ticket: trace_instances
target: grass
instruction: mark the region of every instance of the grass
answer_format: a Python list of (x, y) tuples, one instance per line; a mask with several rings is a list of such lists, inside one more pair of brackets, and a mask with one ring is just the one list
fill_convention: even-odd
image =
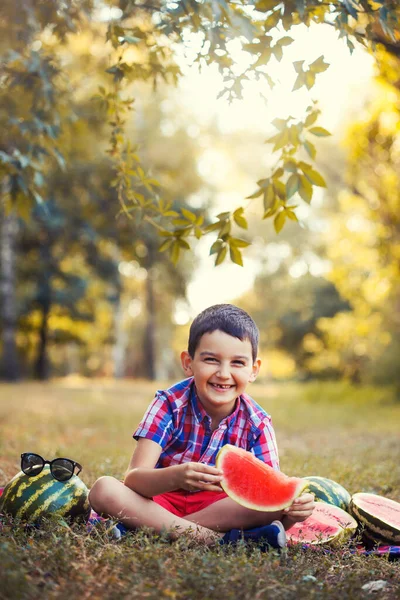
[[(275, 553), (262, 554), (255, 548), (238, 547), (233, 550), (209, 549), (194, 545), (184, 538), (174, 543), (147, 531), (129, 534), (120, 542), (114, 541), (104, 524), (88, 534), (83, 526), (75, 525), (70, 529), (50, 522), (33, 531), (4, 520), (0, 535), (0, 598), (15, 599), (57, 598), (63, 600), (78, 598), (102, 599), (135, 598), (190, 600), (223, 600), (343, 598), (364, 598), (369, 595), (361, 587), (370, 581), (384, 580), (387, 587), (372, 596), (381, 599), (400, 598), (400, 562), (374, 556), (366, 557), (352, 554), (350, 545), (334, 550), (292, 548), (279, 555)], [(282, 471), (292, 475), (321, 475), (338, 481), (351, 492), (371, 491), (400, 501), (400, 404), (390, 388), (355, 388), (339, 382), (272, 386), (252, 385), (251, 394), (272, 414), (280, 450)], [(89, 488), (99, 475), (107, 474), (122, 477), (133, 449), (132, 432), (152, 397), (155, 385), (144, 382), (90, 382), (70, 380), (45, 384), (0, 385), (0, 486), (5, 484), (19, 469), (19, 454), (24, 451), (33, 451), (47, 457), (65, 455), (79, 461), (84, 467), (81, 477)]]

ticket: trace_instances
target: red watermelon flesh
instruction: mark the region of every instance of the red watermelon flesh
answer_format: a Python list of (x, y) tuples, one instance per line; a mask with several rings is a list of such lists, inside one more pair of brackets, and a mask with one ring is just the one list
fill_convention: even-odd
[(291, 505), (294, 499), (298, 497), (307, 486), (307, 481), (301, 478), (289, 477), (266, 464), (251, 453), (243, 449), (227, 444), (217, 454), (216, 465), (223, 473), (223, 478), (221, 485), (225, 492), (234, 500), (241, 505), (254, 510), (265, 511), (276, 511), (281, 510)]
[(353, 517), (343, 510), (338, 507), (322, 502), (317, 502), (313, 512), (305, 521), (296, 523), (286, 531), (288, 542), (290, 544), (302, 543), (311, 544), (337, 543), (344, 542), (354, 533), (357, 528), (357, 522)]

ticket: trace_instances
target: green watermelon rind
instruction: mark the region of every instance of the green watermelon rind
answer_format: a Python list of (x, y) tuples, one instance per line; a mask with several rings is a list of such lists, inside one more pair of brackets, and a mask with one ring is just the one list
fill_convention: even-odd
[[(253, 510), (267, 512), (273, 512), (281, 510), (292, 505), (294, 499), (300, 495), (307, 485), (305, 481), (299, 478), (287, 478), (290, 479), (298, 479), (298, 484), (293, 494), (286, 500), (278, 504), (273, 504), (265, 502), (265, 504), (257, 504), (239, 494), (231, 488), (226, 480), (221, 480), (221, 486), (228, 496), (242, 506)], [(243, 463), (247, 463), (251, 468), (260, 463), (263, 467), (268, 466), (249, 452), (229, 444), (225, 444), (219, 451), (216, 458), (216, 467), (223, 472), (223, 462), (224, 458), (228, 452), (233, 452), (236, 456), (240, 456), (243, 469)], [(279, 474), (286, 478), (287, 476), (275, 470), (275, 474)]]
[(89, 490), (80, 478), (74, 475), (71, 479), (65, 482), (59, 482), (50, 475), (49, 467), (45, 467), (41, 473), (33, 478), (29, 478), (21, 472), (17, 473), (6, 486), (0, 499), (0, 513), (8, 514), (13, 517), (22, 521), (35, 522), (46, 516), (59, 517), (73, 520), (78, 518), (87, 521), (91, 510), (88, 499)]
[(375, 542), (387, 544), (400, 544), (400, 521), (398, 526), (392, 523), (385, 521), (382, 516), (378, 517), (359, 505), (360, 501), (367, 496), (380, 501), (392, 503), (398, 506), (399, 515), (400, 517), (400, 503), (382, 496), (365, 492), (360, 492), (353, 495), (350, 502), (349, 509), (350, 514), (354, 517), (365, 530), (365, 536)]
[(321, 501), (338, 507), (346, 511), (348, 511), (351, 495), (342, 485), (330, 479), (318, 476), (308, 476), (303, 478), (309, 482), (307, 490), (315, 495), (315, 501)]
[(297, 534), (297, 530), (306, 532), (307, 528), (307, 519), (300, 523), (296, 523), (286, 531), (289, 546), (293, 546), (297, 544), (320, 545), (338, 546), (346, 543), (356, 532), (358, 524), (354, 517), (339, 507), (325, 502), (320, 501), (316, 506), (313, 515), (309, 518), (314, 520), (318, 511), (326, 507), (326, 513), (331, 513), (334, 520), (331, 525), (333, 527), (338, 527), (336, 534), (324, 537), (323, 527), (329, 525), (326, 523), (321, 523), (321, 532), (319, 532), (318, 537), (314, 540), (307, 539), (305, 532), (303, 536)]

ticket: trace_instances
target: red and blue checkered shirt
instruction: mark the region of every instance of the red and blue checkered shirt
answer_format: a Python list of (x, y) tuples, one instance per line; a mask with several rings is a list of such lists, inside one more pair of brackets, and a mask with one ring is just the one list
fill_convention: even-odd
[(270, 416), (247, 394), (243, 394), (237, 399), (234, 411), (220, 422), (219, 427), (212, 432), (211, 419), (198, 399), (193, 378), (189, 378), (176, 384), (167, 390), (159, 390), (133, 435), (134, 439), (144, 438), (152, 440), (161, 446), (162, 451), (155, 468), (161, 468), (188, 462), (200, 462), (214, 466), (218, 450), (227, 443), (251, 451), (256, 457), (278, 470), (279, 464), (277, 446)]

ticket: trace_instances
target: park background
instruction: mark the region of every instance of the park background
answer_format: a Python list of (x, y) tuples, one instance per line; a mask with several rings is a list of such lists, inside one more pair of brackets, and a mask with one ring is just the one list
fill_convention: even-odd
[[(272, 415), (278, 438), (282, 471), (300, 476), (321, 475), (338, 481), (352, 492), (369, 491), (400, 500), (400, 368), (400, 46), (396, 3), (370, 3), (379, 21), (372, 50), (350, 40), (356, 18), (363, 32), (363, 3), (332, 3), (330, 10), (306, 3), (259, 1), (257, 7), (271, 22), (274, 50), (259, 61), (266, 77), (242, 77), (254, 58), (232, 38), (226, 54), (212, 54), (202, 47), (200, 7), (208, 3), (166, 3), (174, 20), (183, 23), (179, 43), (149, 42), (151, 5), (129, 14), (134, 2), (86, 2), (50, 8), (51, 3), (4, 2), (0, 19), (1, 36), (0, 147), (1, 190), (0, 225), (1, 312), (0, 317), (0, 486), (19, 470), (19, 453), (30, 450), (48, 457), (65, 454), (84, 464), (83, 479), (89, 487), (103, 473), (122, 477), (134, 445), (130, 435), (156, 390), (182, 378), (179, 354), (185, 348), (191, 319), (207, 305), (229, 301), (247, 310), (259, 325), (262, 372), (250, 392)], [(2, 594), (8, 598), (130, 595), (134, 597), (206, 598), (303, 597), (362, 597), (362, 585), (374, 578), (387, 581), (381, 598), (392, 598), (400, 575), (393, 564), (376, 557), (367, 559), (344, 553), (292, 553), (288, 559), (239, 551), (228, 556), (199, 549), (170, 546), (146, 536), (119, 546), (104, 532), (92, 537), (56, 529), (50, 535), (2, 529)], [(299, 185), (280, 209), (257, 205), (267, 176), (279, 161), (268, 140), (287, 125), (312, 112), (319, 126), (299, 158), (314, 162), (313, 190)], [(162, 237), (159, 218), (168, 216), (178, 230), (185, 223), (193, 236)], [(239, 244), (211, 225), (236, 209), (232, 224)], [(297, 86), (300, 58), (310, 65), (321, 57), (309, 83)], [(243, 88), (223, 88), (227, 54)], [(348, 20), (337, 27), (320, 23), (329, 10), (347, 11)], [(212, 4), (223, 22), (230, 10), (227, 3)], [(155, 196), (159, 214), (145, 212)], [(290, 177), (293, 154), (288, 153), (284, 163)], [(301, 17), (300, 4), (316, 19)]]

